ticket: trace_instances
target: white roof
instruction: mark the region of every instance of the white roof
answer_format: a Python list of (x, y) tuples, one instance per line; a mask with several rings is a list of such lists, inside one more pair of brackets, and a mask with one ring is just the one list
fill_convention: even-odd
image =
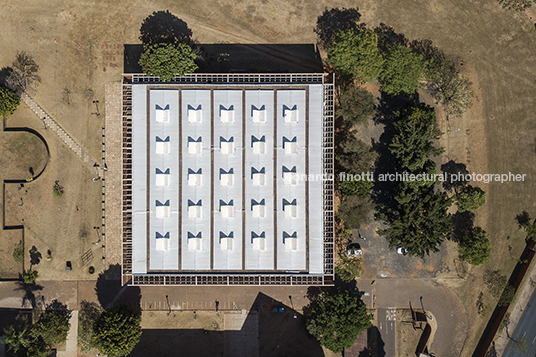
[(256, 186), (262, 186), (266, 185), (266, 174), (264, 173), (253, 173), (252, 176), (253, 185)]
[(155, 118), (156, 122), (162, 123), (171, 121), (170, 120), (170, 113), (169, 104), (164, 107), (162, 107), (157, 104), (155, 110)]
[(265, 154), (266, 152), (266, 143), (261, 141), (257, 141), (252, 143), (253, 154)]
[(233, 154), (235, 153), (235, 149), (234, 142), (229, 142), (221, 141), (220, 143), (221, 153), (224, 154)]
[(222, 123), (233, 123), (235, 120), (234, 114), (235, 114), (234, 110), (234, 106), (232, 105), (227, 108), (226, 108), (222, 105), (220, 105), (220, 118)]
[(285, 185), (297, 185), (298, 183), (298, 174), (295, 172), (283, 172), (283, 180)]
[(201, 106), (200, 104), (199, 106), (195, 107), (196, 108), (189, 106), (188, 111), (188, 115), (187, 115), (189, 123), (201, 123), (202, 121), (203, 112)]
[(155, 249), (158, 251), (168, 251), (170, 250), (171, 242), (171, 238), (161, 237), (160, 238), (156, 238), (156, 244)]
[(202, 248), (202, 239), (197, 237), (191, 237), (189, 238), (188, 239), (188, 250), (190, 251), (197, 250), (201, 250)]
[[(195, 86), (168, 84), (134, 84), (132, 111), (132, 171), (133, 274), (167, 271), (307, 271), (313, 274), (323, 274), (323, 181), (300, 181), (298, 175), (322, 175), (323, 165), (323, 85), (268, 85), (259, 89), (242, 85), (219, 87), (215, 84), (199, 84)], [(168, 236), (155, 239), (157, 231)], [(218, 236), (221, 231), (234, 236)], [(284, 231), (291, 236), (282, 239)], [(163, 205), (156, 206), (156, 199)], [(281, 204), (284, 198), (289, 204)]]
[(203, 143), (201, 142), (194, 142), (190, 141), (189, 143), (188, 141), (188, 154), (193, 155), (198, 155), (202, 154), (202, 147)]
[(234, 238), (232, 237), (223, 237), (221, 238), (220, 239), (220, 244), (221, 250), (234, 250)]
[(221, 205), (220, 208), (220, 214), (222, 218), (235, 218), (234, 205)]
[(188, 176), (188, 186), (202, 186), (202, 181), (203, 175), (198, 173), (189, 173)]
[(298, 122), (299, 112), (296, 105), (295, 105), (291, 108), (289, 108), (285, 106), (283, 107), (283, 111), (284, 119), (285, 123), (296, 123)]
[(169, 186), (170, 184), (170, 170), (168, 169), (164, 171), (160, 170), (157, 167), (155, 177), (155, 186)]
[(253, 205), (252, 208), (252, 216), (256, 218), (266, 217), (266, 206), (264, 205), (260, 205), (260, 204), (258, 205)]
[(259, 237), (253, 237), (252, 240), (252, 249), (255, 250), (262, 250), (262, 251), (266, 250), (266, 239), (267, 238), (258, 236)]
[(285, 141), (283, 144), (285, 155), (293, 155), (298, 154), (298, 143), (296, 142)]

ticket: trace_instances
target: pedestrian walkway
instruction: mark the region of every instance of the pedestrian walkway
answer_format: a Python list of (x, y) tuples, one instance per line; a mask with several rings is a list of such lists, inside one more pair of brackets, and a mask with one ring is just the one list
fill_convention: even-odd
[(78, 311), (74, 309), (71, 314), (70, 322), (71, 326), (69, 330), (67, 338), (65, 351), (57, 351), (56, 354), (57, 357), (77, 357), (78, 355), (77, 336), (78, 338)]
[[(45, 128), (49, 129), (56, 133), (61, 140), (78, 156), (87, 164), (93, 169), (93, 163), (99, 162), (97, 160), (93, 160), (69, 134), (49, 115), (27, 94), (23, 93), (21, 97), (22, 101), (27, 104), (30, 108), (38, 117), (42, 119), (45, 125)], [(99, 176), (102, 177), (102, 168), (98, 167)]]

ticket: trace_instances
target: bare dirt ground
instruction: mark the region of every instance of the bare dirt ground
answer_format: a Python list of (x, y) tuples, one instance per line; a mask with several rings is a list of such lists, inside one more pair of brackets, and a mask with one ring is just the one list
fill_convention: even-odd
[[(499, 268), (509, 275), (522, 249), (524, 232), (518, 229), (514, 216), (524, 210), (536, 216), (534, 200), (536, 169), (534, 164), (536, 130), (534, 125), (536, 73), (536, 35), (533, 25), (525, 15), (505, 11), (494, 1), (424, 0), (401, 3), (390, 0), (338, 1), (307, 2), (302, 0), (282, 1), (161, 1), (157, 2), (133, 1), (30, 1), (20, 2), (12, 0), (1, 3), (0, 26), (3, 35), (0, 41), (0, 66), (10, 66), (17, 51), (23, 50), (34, 56), (41, 67), (42, 82), (33, 98), (93, 157), (100, 157), (101, 131), (104, 116), (91, 115), (98, 110), (93, 100), (99, 100), (102, 115), (105, 83), (120, 80), (123, 63), (123, 45), (141, 43), (138, 39), (141, 21), (154, 11), (168, 10), (186, 22), (200, 43), (316, 43), (313, 27), (324, 8), (333, 6), (358, 7), (364, 22), (371, 27), (385, 22), (410, 39), (429, 38), (450, 57), (463, 61), (464, 72), (475, 84), (476, 95), (474, 108), (462, 118), (440, 121), (445, 134), (443, 145), (448, 149), (445, 158), (465, 163), (469, 171), (485, 173), (527, 173), (525, 182), (479, 184), (488, 194), (488, 203), (476, 213), (476, 223), (488, 231), (493, 242), (492, 261), (488, 266)], [(83, 252), (93, 248), (95, 264), (99, 270), (100, 248), (92, 245), (92, 228), (100, 219), (100, 187), (91, 184), (92, 172), (51, 133), (43, 133), (51, 147), (51, 163), (44, 176), (34, 182), (35, 202), (29, 201), (26, 221), (30, 246), (35, 245), (44, 258), (49, 248), (53, 254), (53, 260), (40, 262), (36, 270), (48, 264), (52, 267), (42, 276), (46, 279), (80, 279), (91, 278), (76, 265), (71, 273), (64, 272), (65, 260), (78, 262)], [(468, 269), (469, 277), (467, 285), (451, 278), (443, 280), (464, 300), (471, 325), (462, 355), (470, 355), (487, 320), (476, 318), (475, 301), (480, 291), (484, 291), (484, 299), (491, 305), (494, 301), (481, 286), (484, 267)], [(23, 104), (7, 125), (40, 128), (41, 122)], [(58, 200), (51, 195), (51, 188), (56, 179), (65, 186), (65, 196)], [(80, 241), (80, 231), (88, 232), (87, 241)]]

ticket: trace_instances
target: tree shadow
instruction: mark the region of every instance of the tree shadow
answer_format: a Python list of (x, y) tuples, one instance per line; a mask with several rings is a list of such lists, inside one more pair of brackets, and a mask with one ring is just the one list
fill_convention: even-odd
[(352, 29), (356, 29), (364, 26), (364, 24), (358, 24), (361, 17), (357, 7), (348, 9), (344, 8), (335, 8), (329, 9), (325, 8), (324, 12), (317, 18), (317, 22), (314, 31), (317, 35), (319, 45), (326, 49), (331, 45), (336, 36), (340, 31), (344, 31)]
[(409, 43), (409, 47), (416, 53), (422, 55), (425, 61), (432, 60), (437, 61), (441, 61), (445, 59), (445, 56), (442, 50), (435, 46), (434, 46), (432, 41), (428, 39), (423, 40), (419, 39), (418, 40), (414, 40)]
[[(385, 344), (382, 339), (380, 330), (376, 326), (372, 326), (372, 327), (368, 329), (368, 347), (370, 351), (370, 356), (382, 357), (386, 357)], [(367, 356), (366, 354), (362, 356)]]
[(406, 38), (404, 34), (398, 33), (394, 30), (394, 28), (383, 23), (380, 23), (380, 25), (374, 29), (374, 30), (378, 37), (378, 47), (380, 51), (384, 53), (389, 51), (390, 47), (397, 45), (407, 46), (409, 42), (407, 38)]
[(134, 312), (141, 313), (141, 291), (139, 287), (135, 286), (121, 286), (121, 267), (118, 263), (110, 266), (104, 272), (100, 273), (97, 279), (95, 290), (100, 306), (104, 309), (108, 309), (118, 304), (123, 303), (128, 305)]
[(531, 224), (531, 220), (532, 220), (529, 213), (528, 212), (524, 210), (516, 216), (516, 220), (520, 229), (522, 228), (525, 229)]
[(24, 291), (24, 295), (22, 299), (22, 303), (21, 307), (27, 307), (27, 304), (29, 304), (33, 310), (34, 309), (41, 305), (44, 306), (44, 297), (37, 293), (38, 292), (43, 290), (43, 286), (39, 285), (35, 283), (29, 284), (24, 283), (22, 274), (19, 274), (19, 278), (20, 280), (16, 282), (17, 287), (13, 291)]
[(452, 160), (442, 165), (441, 168), (442, 172), (446, 174), (446, 179), (443, 183), (443, 188), (448, 191), (457, 190), (467, 185), (468, 181), (465, 181), (465, 176), (469, 173), (467, 169), (465, 164), (461, 163), (457, 163)]
[(188, 45), (193, 46), (194, 42), (192, 39), (192, 31), (188, 26), (186, 22), (180, 19), (167, 10), (165, 11), (156, 11), (143, 20), (140, 30), (140, 36), (139, 38), (143, 44), (152, 44), (160, 42), (167, 42), (169, 41), (174, 43), (181, 42), (187, 43)]
[(474, 220), (475, 216), (473, 212), (469, 211), (464, 212), (456, 212), (452, 217), (452, 230), (449, 236), (450, 240), (458, 243), (462, 242), (464, 238), (469, 234), (472, 229), (474, 225)]
[(7, 87), (7, 79), (11, 74), (13, 72), (13, 68), (11, 67), (2, 67), (0, 70), (0, 85), (4, 87)]
[(33, 245), (29, 252), (30, 256), (30, 265), (33, 266), (39, 264), (41, 260), (42, 256), (42, 254), (37, 250), (38, 249), (34, 246)]

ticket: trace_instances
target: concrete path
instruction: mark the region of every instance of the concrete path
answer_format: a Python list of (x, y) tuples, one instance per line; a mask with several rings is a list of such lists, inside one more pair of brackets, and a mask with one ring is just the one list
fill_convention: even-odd
[[(78, 156), (87, 164), (92, 168), (94, 163), (100, 162), (102, 160), (93, 160), (88, 153), (83, 150), (80, 145), (76, 143), (74, 139), (48, 114), (27, 94), (23, 93), (21, 96), (22, 101), (27, 104), (30, 108), (39, 118), (43, 120), (46, 129), (49, 129), (56, 133), (61, 140)], [(97, 169), (100, 177), (102, 177), (102, 168), (98, 167)]]
[(67, 338), (66, 347), (66, 351), (57, 351), (56, 356), (59, 357), (77, 357), (78, 349), (77, 345), (78, 327), (78, 310), (72, 311), (70, 322), (71, 326)]

